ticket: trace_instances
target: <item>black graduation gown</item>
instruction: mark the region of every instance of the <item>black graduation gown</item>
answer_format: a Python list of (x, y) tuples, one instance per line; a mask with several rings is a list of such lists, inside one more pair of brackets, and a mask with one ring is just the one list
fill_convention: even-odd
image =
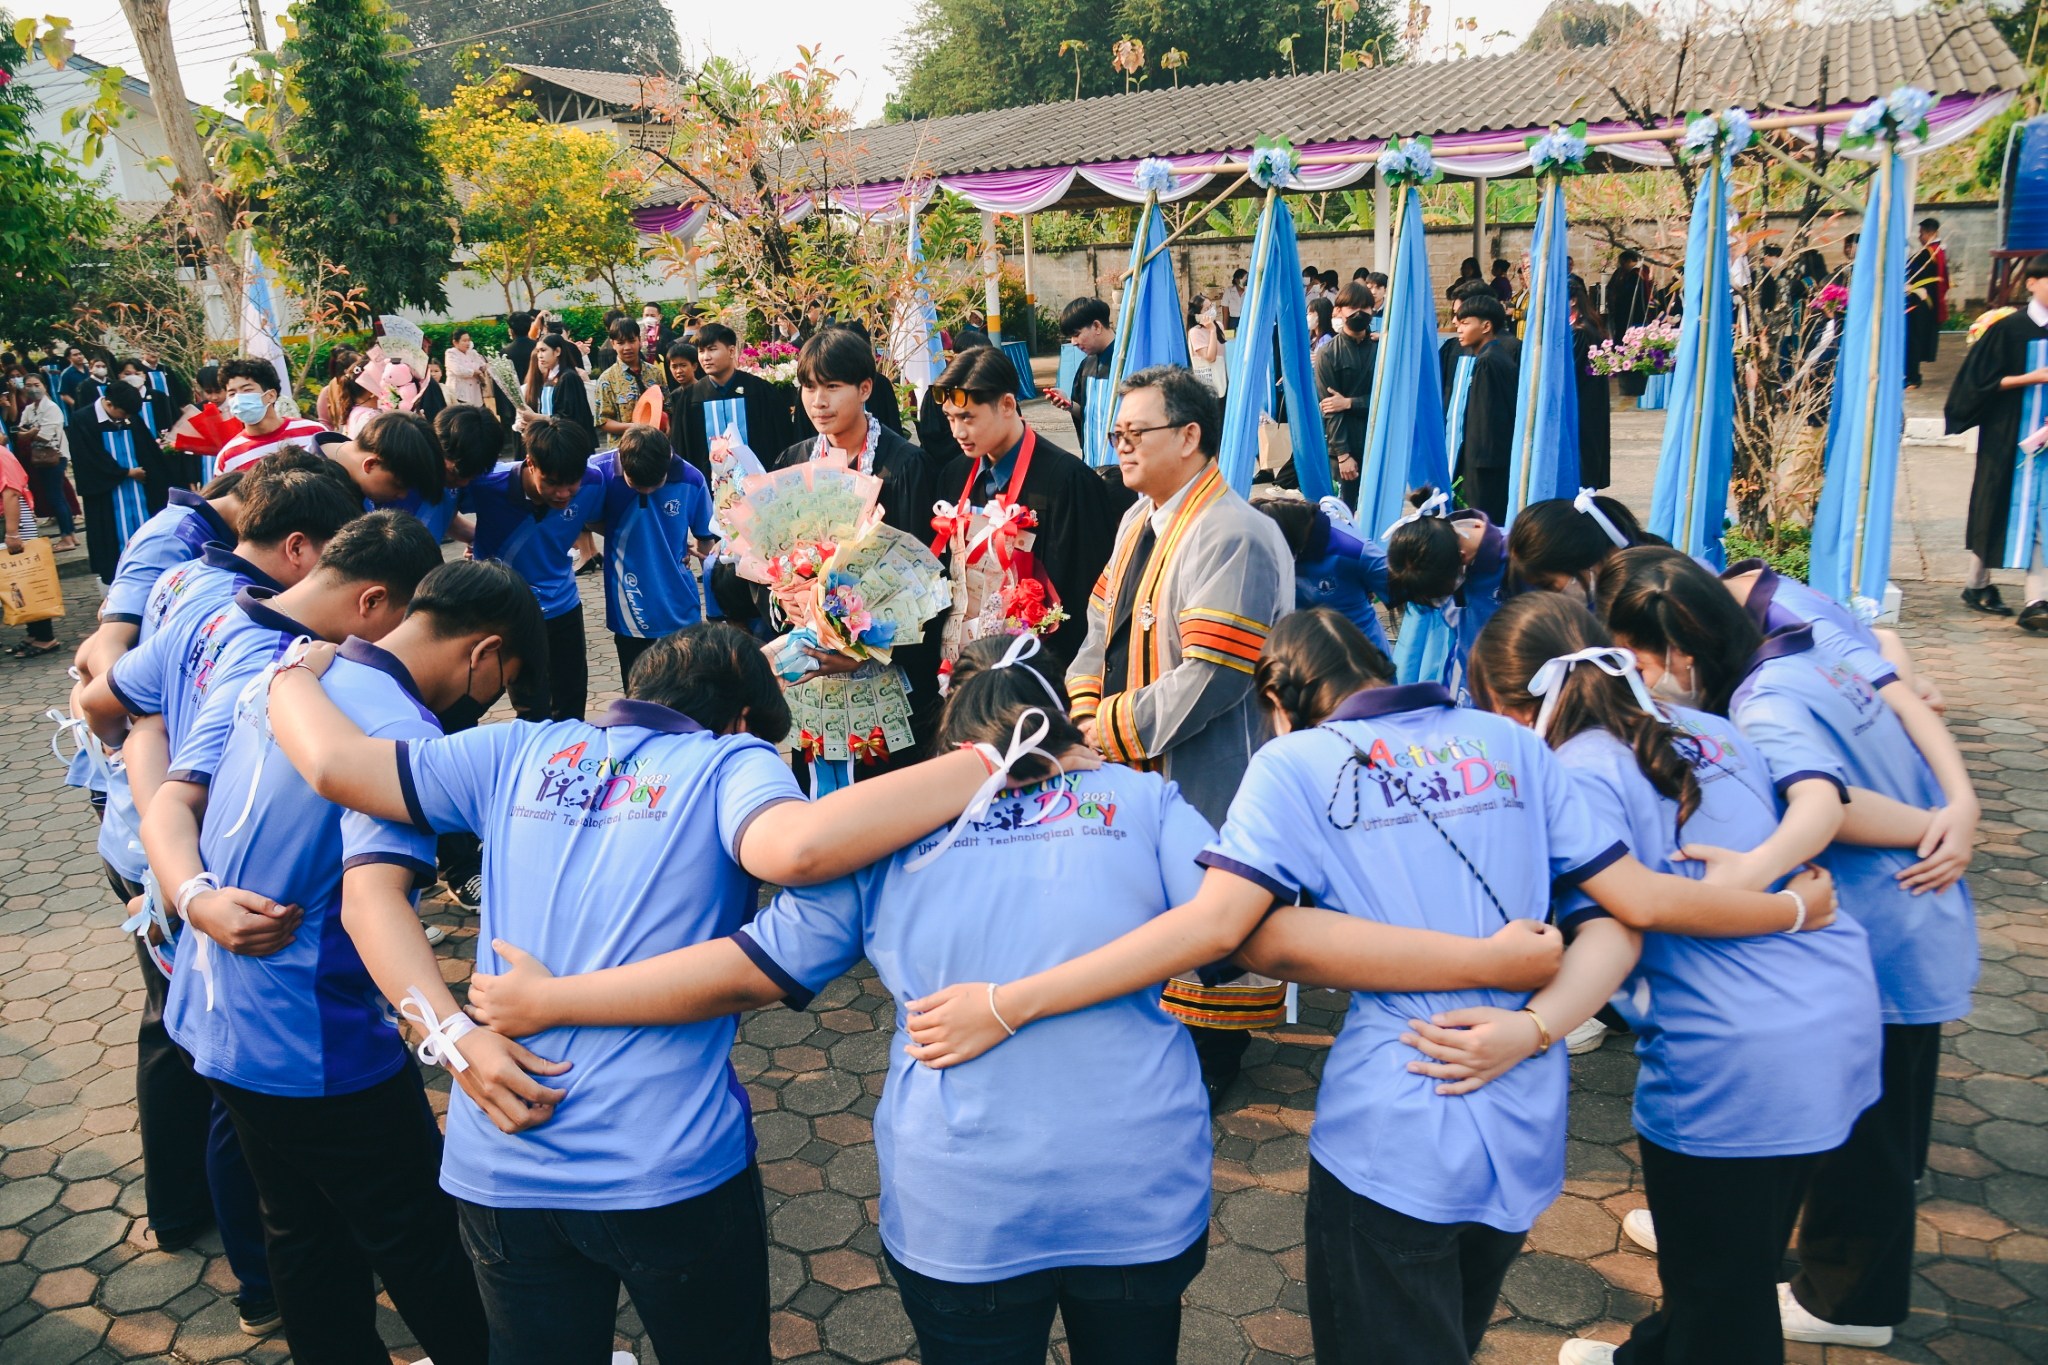
[(1611, 482), (1610, 376), (1593, 374), (1588, 366), (1588, 353), (1599, 340), (1590, 327), (1581, 326), (1573, 329), (1574, 369), (1577, 385), (1580, 471), (1579, 481), (1582, 486), (1605, 489)]
[(182, 414), (184, 407), (192, 403), (192, 391), (190, 385), (175, 371), (162, 367), (149, 372), (152, 390), (159, 376), (165, 384), (165, 393), (177, 414)]
[(1978, 427), (1979, 439), (1966, 528), (1966, 546), (1989, 566), (1997, 566), (2004, 556), (2006, 523), (2010, 509), (2020, 431), (2025, 388), (2001, 389), (1999, 379), (2028, 372), (2027, 345), (2034, 340), (2048, 340), (2048, 329), (2037, 325), (2024, 307), (1992, 324), (1968, 350), (1945, 405), (1946, 431), (1954, 435)]
[[(1520, 342), (1508, 337), (1496, 337), (1477, 353), (1463, 420), (1461, 449), (1448, 453), (1454, 477), (1461, 480), (1457, 504), (1485, 510), (1497, 525), (1505, 522), (1519, 374)], [(1453, 393), (1458, 358), (1465, 352), (1453, 337), (1440, 350), (1441, 377), (1447, 410)]]
[(690, 396), (695, 381), (691, 384), (671, 384), (664, 387), (664, 411), (668, 424), (667, 428), (672, 448), (695, 466), (709, 483), (711, 477), (707, 450), (699, 464), (699, 453), (689, 446), (688, 435), (693, 423), (697, 423), (696, 406)]
[(504, 353), (512, 365), (515, 373), (520, 382), (524, 382), (532, 353), (537, 345), (536, 341), (526, 336), (522, 335), (510, 340)]
[[(96, 405), (88, 405), (66, 425), (72, 477), (85, 511), (88, 557), (93, 573), (107, 583), (112, 580), (123, 546), (115, 535), (114, 491), (128, 481), (129, 474), (107, 451), (103, 436), (110, 426), (99, 419)], [(165, 453), (138, 415), (127, 427), (132, 434), (137, 462), (144, 472), (145, 501), (150, 515), (166, 507), (171, 486), (183, 486), (183, 457)]]
[(550, 385), (554, 393), (552, 417), (578, 425), (591, 436), (594, 451), (598, 445), (594, 415), (589, 404), (588, 391), (581, 371), (560, 369)]
[(1355, 338), (1341, 326), (1330, 341), (1316, 350), (1312, 364), (1317, 402), (1334, 393), (1352, 398), (1353, 406), (1345, 411), (1322, 415), (1331, 459), (1347, 454), (1358, 460), (1362, 467), (1376, 346), (1367, 338)]
[(1072, 393), (1068, 395), (1072, 401), (1071, 415), (1081, 448), (1085, 450), (1086, 434), (1086, 403), (1088, 391), (1087, 380), (1092, 378), (1107, 379), (1110, 374), (1113, 356), (1112, 348), (1106, 348), (1101, 352), (1084, 357), (1075, 374)]
[[(1618, 269), (1610, 278), (1606, 290), (1606, 316), (1609, 335), (1617, 340), (1623, 337), (1628, 328), (1644, 324), (1649, 318), (1649, 299), (1640, 272), (1632, 269), (1625, 272)], [(1647, 377), (1630, 372), (1621, 375), (1621, 392), (1626, 396), (1640, 396), (1646, 391)]]
[[(1067, 665), (1086, 641), (1088, 597), (1114, 550), (1119, 521), (1136, 496), (1118, 480), (1111, 483), (1077, 457), (1039, 435), (1019, 499), (1037, 517), (1033, 553), (1058, 594), (1068, 619), (1041, 643)], [(938, 476), (938, 499), (950, 502), (958, 500), (972, 470), (976, 476), (968, 499), (979, 506), (1004, 489), (991, 489), (988, 469), (962, 455)]]
[(934, 474), (940, 474), (955, 461), (964, 458), (964, 453), (952, 433), (935, 385), (927, 388), (919, 406), (916, 422), (918, 444), (933, 467)]
[(745, 402), (748, 447), (765, 462), (791, 443), (791, 404), (788, 390), (755, 374), (738, 370), (723, 391), (707, 376), (691, 386), (687, 396), (692, 406), (680, 442), (671, 428), (672, 441), (708, 478), (709, 442), (701, 415), (701, 405), (712, 400), (739, 398)]

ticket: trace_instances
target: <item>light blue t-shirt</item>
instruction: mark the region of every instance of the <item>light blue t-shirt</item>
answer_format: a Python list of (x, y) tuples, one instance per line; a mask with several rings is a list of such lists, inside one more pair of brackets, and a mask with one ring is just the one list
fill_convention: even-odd
[[(1290, 903), (1305, 888), (1326, 909), (1401, 926), (1486, 938), (1511, 918), (1545, 919), (1555, 886), (1574, 887), (1627, 854), (1620, 830), (1595, 818), (1562, 765), (1532, 731), (1501, 716), (1454, 706), (1446, 689), (1428, 683), (1366, 690), (1344, 702), (1325, 725), (1275, 739), (1255, 753), (1220, 835), (1200, 861), (1255, 882)], [(1355, 993), (1325, 1067), (1310, 1142), (1311, 1155), (1353, 1192), (1418, 1219), (1441, 1224), (1474, 1221), (1508, 1232), (1525, 1231), (1563, 1188), (1568, 1077), (1564, 1048), (1554, 1047), (1468, 1095), (1439, 1096), (1437, 1079), (1405, 1070), (1423, 1055), (1399, 1040), (1410, 1020), (1477, 1005), (1519, 1010), (1529, 997), (1499, 989), (1424, 993)]]
[(233, 548), (209, 544), (198, 557), (165, 571), (150, 589), (138, 627), (138, 647), (148, 641), (171, 615), (188, 609), (198, 611), (216, 610), (230, 603), (241, 588), (254, 586), (275, 594), (284, 587), (256, 565), (233, 553)]
[(587, 523), (597, 522), (603, 510), (604, 482), (595, 469), (586, 468), (580, 490), (567, 506), (557, 512), (535, 505), (527, 496), (522, 483), (523, 464), (514, 464), (479, 477), (467, 486), (468, 505), (477, 518), (472, 551), (476, 559), (497, 559), (517, 571), (534, 592), (545, 617), (551, 619), (581, 608), (569, 552)]
[(689, 566), (690, 536), (707, 539), (712, 536), (710, 491), (702, 474), (684, 459), (672, 455), (665, 485), (658, 493), (644, 494), (633, 489), (619, 469), (617, 451), (608, 451), (593, 458), (591, 467), (603, 481), (604, 572), (607, 628), (617, 635), (657, 639), (698, 622), (703, 617), (698, 583)]
[[(259, 1093), (295, 1097), (350, 1094), (390, 1077), (408, 1060), (394, 1014), (367, 970), (341, 920), (342, 877), (349, 868), (385, 862), (409, 869), (421, 886), (435, 879), (435, 840), (416, 829), (345, 810), (320, 798), (265, 733), (266, 693), (243, 702), (231, 695), (215, 700), (236, 712), (210, 790), (200, 844), (203, 865), (225, 884), (302, 907), (303, 919), (293, 941), (270, 956), (250, 957), (210, 948), (204, 972), (192, 970), (198, 931), (181, 933), (165, 1013), (166, 1027), (201, 1075)], [(417, 740), (441, 734), (406, 667), (388, 652), (351, 637), (321, 679), (330, 700), (370, 737)], [(207, 1007), (209, 977), (215, 1002)]]
[(1721, 575), (1725, 578), (1760, 569), (1744, 605), (1747, 612), (1766, 636), (1789, 625), (1812, 624), (1817, 648), (1848, 663), (1878, 690), (1897, 680), (1896, 667), (1886, 658), (1873, 631), (1842, 605), (1804, 583), (1780, 575), (1761, 560), (1745, 560)]
[(984, 1283), (1061, 1265), (1149, 1263), (1174, 1257), (1206, 1232), (1213, 1160), (1206, 1095), (1189, 1035), (1161, 1007), (1156, 986), (1032, 1025), (979, 1059), (937, 1071), (904, 1056), (906, 1004), (956, 981), (1013, 981), (1092, 951), (1194, 896), (1203, 874), (1195, 859), (1214, 832), (1164, 778), (1112, 765), (1006, 796), (934, 862), (912, 873), (905, 863), (939, 844), (944, 830), (846, 879), (785, 892), (734, 939), (802, 1007), (814, 991), (866, 955), (898, 1003), (889, 1074), (873, 1123), (881, 1177), (881, 1235), (891, 1254), (914, 1271), (951, 1282)]
[[(716, 736), (666, 706), (621, 700), (594, 721), (488, 724), (441, 739), (399, 746), (399, 774), (421, 831), (470, 830), (482, 836), (485, 850), (477, 970), (506, 970), (488, 944), (497, 937), (524, 949), (559, 975), (602, 970), (729, 935), (754, 911), (756, 882), (736, 862), (741, 837), (752, 819), (772, 804), (802, 799), (791, 772), (772, 746), (746, 735)], [(552, 1029), (521, 1041), (539, 1056), (574, 1064), (549, 1084), (568, 1090), (550, 1122), (518, 1135), (503, 1134), (459, 1091), (451, 1096), (441, 1185), (460, 1199), (491, 1207), (626, 1210), (658, 1207), (702, 1194), (743, 1170), (753, 1151), (749, 1099), (728, 1062), (737, 1022), (730, 1016), (683, 1026)]]
[(101, 620), (138, 623), (152, 586), (167, 569), (199, 556), (209, 543), (232, 549), (238, 536), (207, 500), (186, 489), (169, 489), (167, 507), (150, 517), (123, 547), (102, 609)]
[(411, 489), (400, 499), (379, 503), (364, 499), (365, 509), (370, 511), (390, 509), (406, 512), (422, 522), (438, 543), (446, 540), (452, 518), (459, 511), (466, 510), (465, 488), (445, 488), (439, 503), (428, 503), (420, 491)]
[[(1772, 1157), (1829, 1151), (1845, 1142), (1856, 1119), (1879, 1096), (1880, 1006), (1866, 936), (1855, 920), (1844, 917), (1822, 930), (1729, 939), (1645, 932), (1638, 964), (1613, 1001), (1636, 1031), (1641, 1066), (1634, 1092), (1633, 1124), (1641, 1136), (1671, 1151), (1706, 1158)], [(1746, 853), (1775, 833), (1781, 811), (1764, 758), (1725, 717), (1673, 707), (1681, 737), (1677, 747), (1700, 785), (1700, 804), (1679, 832), (1678, 801), (1661, 795), (1643, 773), (1631, 748), (1603, 729), (1581, 732), (1556, 750), (1598, 821), (1624, 830), (1631, 854), (1653, 871), (1700, 879), (1705, 864), (1674, 858), (1683, 844), (1706, 844)]]
[[(1816, 647), (1814, 627), (1798, 625), (1769, 635), (1730, 700), (1729, 717), (1764, 755), (1779, 792), (1801, 777), (1822, 777), (1846, 788), (1863, 788), (1925, 810), (1947, 804), (1937, 780), (1902, 725), (1865, 677), (1844, 661)], [(1856, 919), (1868, 934), (1886, 1024), (1927, 1024), (1962, 1018), (1969, 1013), (1980, 958), (1972, 902), (1964, 879), (1943, 891), (1914, 895), (1895, 881), (1895, 874), (1919, 861), (1915, 849), (1859, 847), (1836, 842), (1820, 858), (1835, 879), (1840, 912)]]
[(1352, 621), (1383, 654), (1391, 649), (1372, 600), (1386, 598), (1388, 575), (1386, 552), (1378, 543), (1350, 528), (1335, 524), (1318, 509), (1314, 530), (1295, 564), (1295, 605), (1297, 610), (1328, 606)]
[(120, 657), (108, 674), (110, 688), (132, 716), (163, 715), (174, 775), (178, 777), (179, 757), (209, 698), (219, 691), (230, 691), (271, 661), (282, 646), (308, 630), (266, 603), (270, 594), (259, 588), (244, 588), (230, 603), (212, 610), (178, 613), (145, 645)]

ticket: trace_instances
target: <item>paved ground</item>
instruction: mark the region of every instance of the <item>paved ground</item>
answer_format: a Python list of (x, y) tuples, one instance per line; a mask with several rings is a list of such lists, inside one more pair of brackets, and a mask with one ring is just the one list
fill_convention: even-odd
[[(133, 1035), (141, 988), (92, 850), (91, 816), (48, 755), (42, 710), (61, 699), (62, 665), (55, 660), (0, 664), (0, 795), (11, 807), (0, 851), (0, 1358), (13, 1365), (144, 1359), (284, 1361), (282, 1344), (254, 1345), (237, 1333), (217, 1241), (174, 1256), (154, 1250), (143, 1214), (133, 1099)], [(1909, 449), (1900, 557), (1907, 639), (1952, 698), (1950, 719), (1978, 774), (1987, 820), (1973, 873), (1986, 961), (1975, 1014), (1947, 1030), (1933, 1160), (1924, 1188), (1915, 1317), (1885, 1353), (1791, 1347), (1799, 1365), (1997, 1365), (2048, 1358), (2048, 910), (2041, 891), (2048, 864), (2048, 642), (1960, 611), (1952, 583), (1922, 579), (1946, 567), (1961, 495), (1958, 451)], [(810, 1364), (891, 1362), (913, 1355), (911, 1334), (878, 1264), (875, 1163), (869, 1122), (887, 1063), (890, 1003), (865, 968), (825, 989), (810, 1011), (765, 1010), (746, 1019), (733, 1060), (753, 1096), (773, 1238), (776, 1355)], [(1307, 1137), (1322, 1058), (1338, 1019), (1335, 997), (1308, 993), (1301, 1025), (1260, 1035), (1216, 1128), (1215, 1211), (1208, 1268), (1189, 1292), (1181, 1359), (1193, 1365), (1310, 1360), (1300, 1240)], [(1574, 1062), (1568, 1190), (1534, 1230), (1479, 1358), (1491, 1365), (1550, 1362), (1567, 1333), (1618, 1339), (1657, 1295), (1656, 1262), (1619, 1235), (1619, 1217), (1642, 1202), (1627, 1104), (1636, 1066), (1623, 1038)], [(1645, 506), (1658, 417), (1616, 414), (1618, 492)], [(467, 980), (476, 924), (444, 900), (427, 909), (454, 932), (441, 951), (450, 981)], [(75, 642), (93, 606), (86, 579), (67, 579), (75, 604), (58, 637)], [(594, 697), (618, 686), (609, 647), (593, 650)], [(385, 1315), (395, 1361), (418, 1358), (396, 1316)], [(620, 1346), (644, 1349), (631, 1309), (620, 1312)]]

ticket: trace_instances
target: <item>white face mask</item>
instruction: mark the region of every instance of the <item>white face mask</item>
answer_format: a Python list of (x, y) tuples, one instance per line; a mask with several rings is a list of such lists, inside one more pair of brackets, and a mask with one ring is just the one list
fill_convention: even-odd
[(103, 381), (107, 378), (108, 372), (106, 367), (102, 365), (96, 365), (92, 367), (91, 372), (95, 380)]
[(138, 390), (144, 390), (147, 385), (146, 377), (139, 375), (131, 374), (122, 376), (123, 380)]
[(1658, 698), (1681, 706), (1697, 708), (1696, 670), (1689, 667), (1685, 685), (1681, 685), (1668, 651), (1664, 661), (1664, 670), (1655, 683), (1650, 686), (1651, 693)]

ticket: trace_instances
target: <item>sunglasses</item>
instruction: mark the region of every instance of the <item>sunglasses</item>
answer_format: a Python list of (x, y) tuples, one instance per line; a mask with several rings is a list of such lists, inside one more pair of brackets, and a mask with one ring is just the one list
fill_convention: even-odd
[(963, 412), (973, 404), (992, 404), (998, 396), (957, 387), (942, 391), (941, 398), (942, 406), (957, 411)]

